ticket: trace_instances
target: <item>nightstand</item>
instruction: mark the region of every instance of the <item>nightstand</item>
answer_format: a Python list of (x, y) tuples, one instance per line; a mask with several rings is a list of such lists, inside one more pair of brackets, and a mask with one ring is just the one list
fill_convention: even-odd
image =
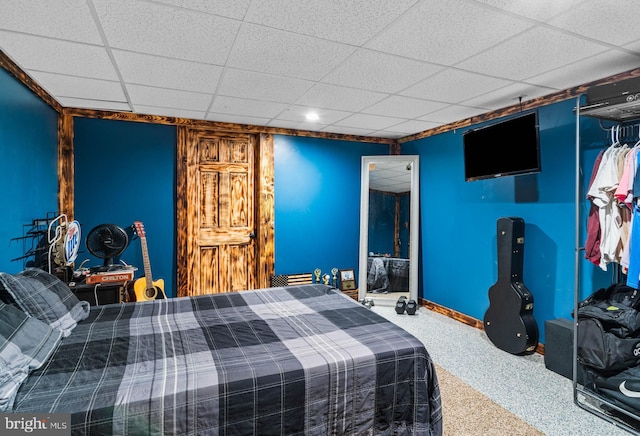
[(109, 283), (87, 284), (83, 283), (77, 284), (72, 282), (68, 284), (72, 291), (77, 297), (80, 300), (88, 301), (91, 306), (95, 306), (116, 303), (121, 303), (127, 301), (126, 296), (127, 291), (125, 286), (128, 282), (115, 282)]
[(340, 291), (344, 294), (352, 298), (357, 301), (358, 301), (358, 290), (357, 288), (355, 289), (346, 290)]

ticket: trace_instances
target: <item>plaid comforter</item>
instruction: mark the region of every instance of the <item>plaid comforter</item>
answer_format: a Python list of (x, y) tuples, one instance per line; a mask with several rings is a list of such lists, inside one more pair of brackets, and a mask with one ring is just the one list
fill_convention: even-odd
[(89, 318), (83, 321), (64, 339), (46, 363), (27, 378), (17, 395), (14, 412), (71, 413), (73, 434), (139, 435), (146, 434), (235, 435), (438, 434), (442, 432), (440, 394), (433, 364), (422, 343), (402, 329), (337, 291), (323, 285), (302, 285), (242, 292), (92, 307)]

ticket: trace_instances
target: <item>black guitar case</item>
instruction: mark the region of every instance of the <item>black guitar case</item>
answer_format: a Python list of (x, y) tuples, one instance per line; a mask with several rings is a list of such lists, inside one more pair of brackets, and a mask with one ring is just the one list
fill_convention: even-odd
[(484, 328), (487, 335), (495, 346), (507, 352), (517, 355), (524, 355), (533, 353), (538, 343), (539, 334), (537, 324), (533, 316), (533, 296), (522, 281), (524, 253), (524, 219), (515, 217), (499, 218), (497, 225), (498, 273), (497, 282), (488, 290), (490, 305), (484, 316)]

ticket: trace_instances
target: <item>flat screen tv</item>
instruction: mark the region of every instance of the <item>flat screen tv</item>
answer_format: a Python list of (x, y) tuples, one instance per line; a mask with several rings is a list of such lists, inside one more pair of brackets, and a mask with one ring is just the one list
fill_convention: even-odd
[(470, 181), (514, 175), (537, 173), (541, 171), (541, 166), (539, 146), (539, 133), (537, 111), (526, 113), (495, 123), (475, 129), (468, 130), (463, 135), (465, 181)]

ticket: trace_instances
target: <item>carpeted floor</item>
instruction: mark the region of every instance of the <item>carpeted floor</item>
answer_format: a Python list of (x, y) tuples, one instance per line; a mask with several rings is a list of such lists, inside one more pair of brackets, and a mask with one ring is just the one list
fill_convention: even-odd
[(526, 356), (516, 356), (503, 351), (494, 346), (483, 331), (421, 307), (414, 315), (397, 315), (393, 306), (376, 305), (371, 309), (405, 329), (423, 342), (436, 365), (443, 399), (443, 426), (447, 436), (501, 435), (598, 436), (617, 436), (630, 435), (627, 431), (578, 407), (573, 401), (572, 381), (545, 368), (543, 356), (536, 353)]
[(438, 377), (442, 400), (443, 414), (443, 430), (444, 436), (463, 435), (471, 436), (490, 435), (518, 435), (527, 436), (544, 435), (540, 431), (490, 399), (442, 368), (436, 365), (436, 370)]

